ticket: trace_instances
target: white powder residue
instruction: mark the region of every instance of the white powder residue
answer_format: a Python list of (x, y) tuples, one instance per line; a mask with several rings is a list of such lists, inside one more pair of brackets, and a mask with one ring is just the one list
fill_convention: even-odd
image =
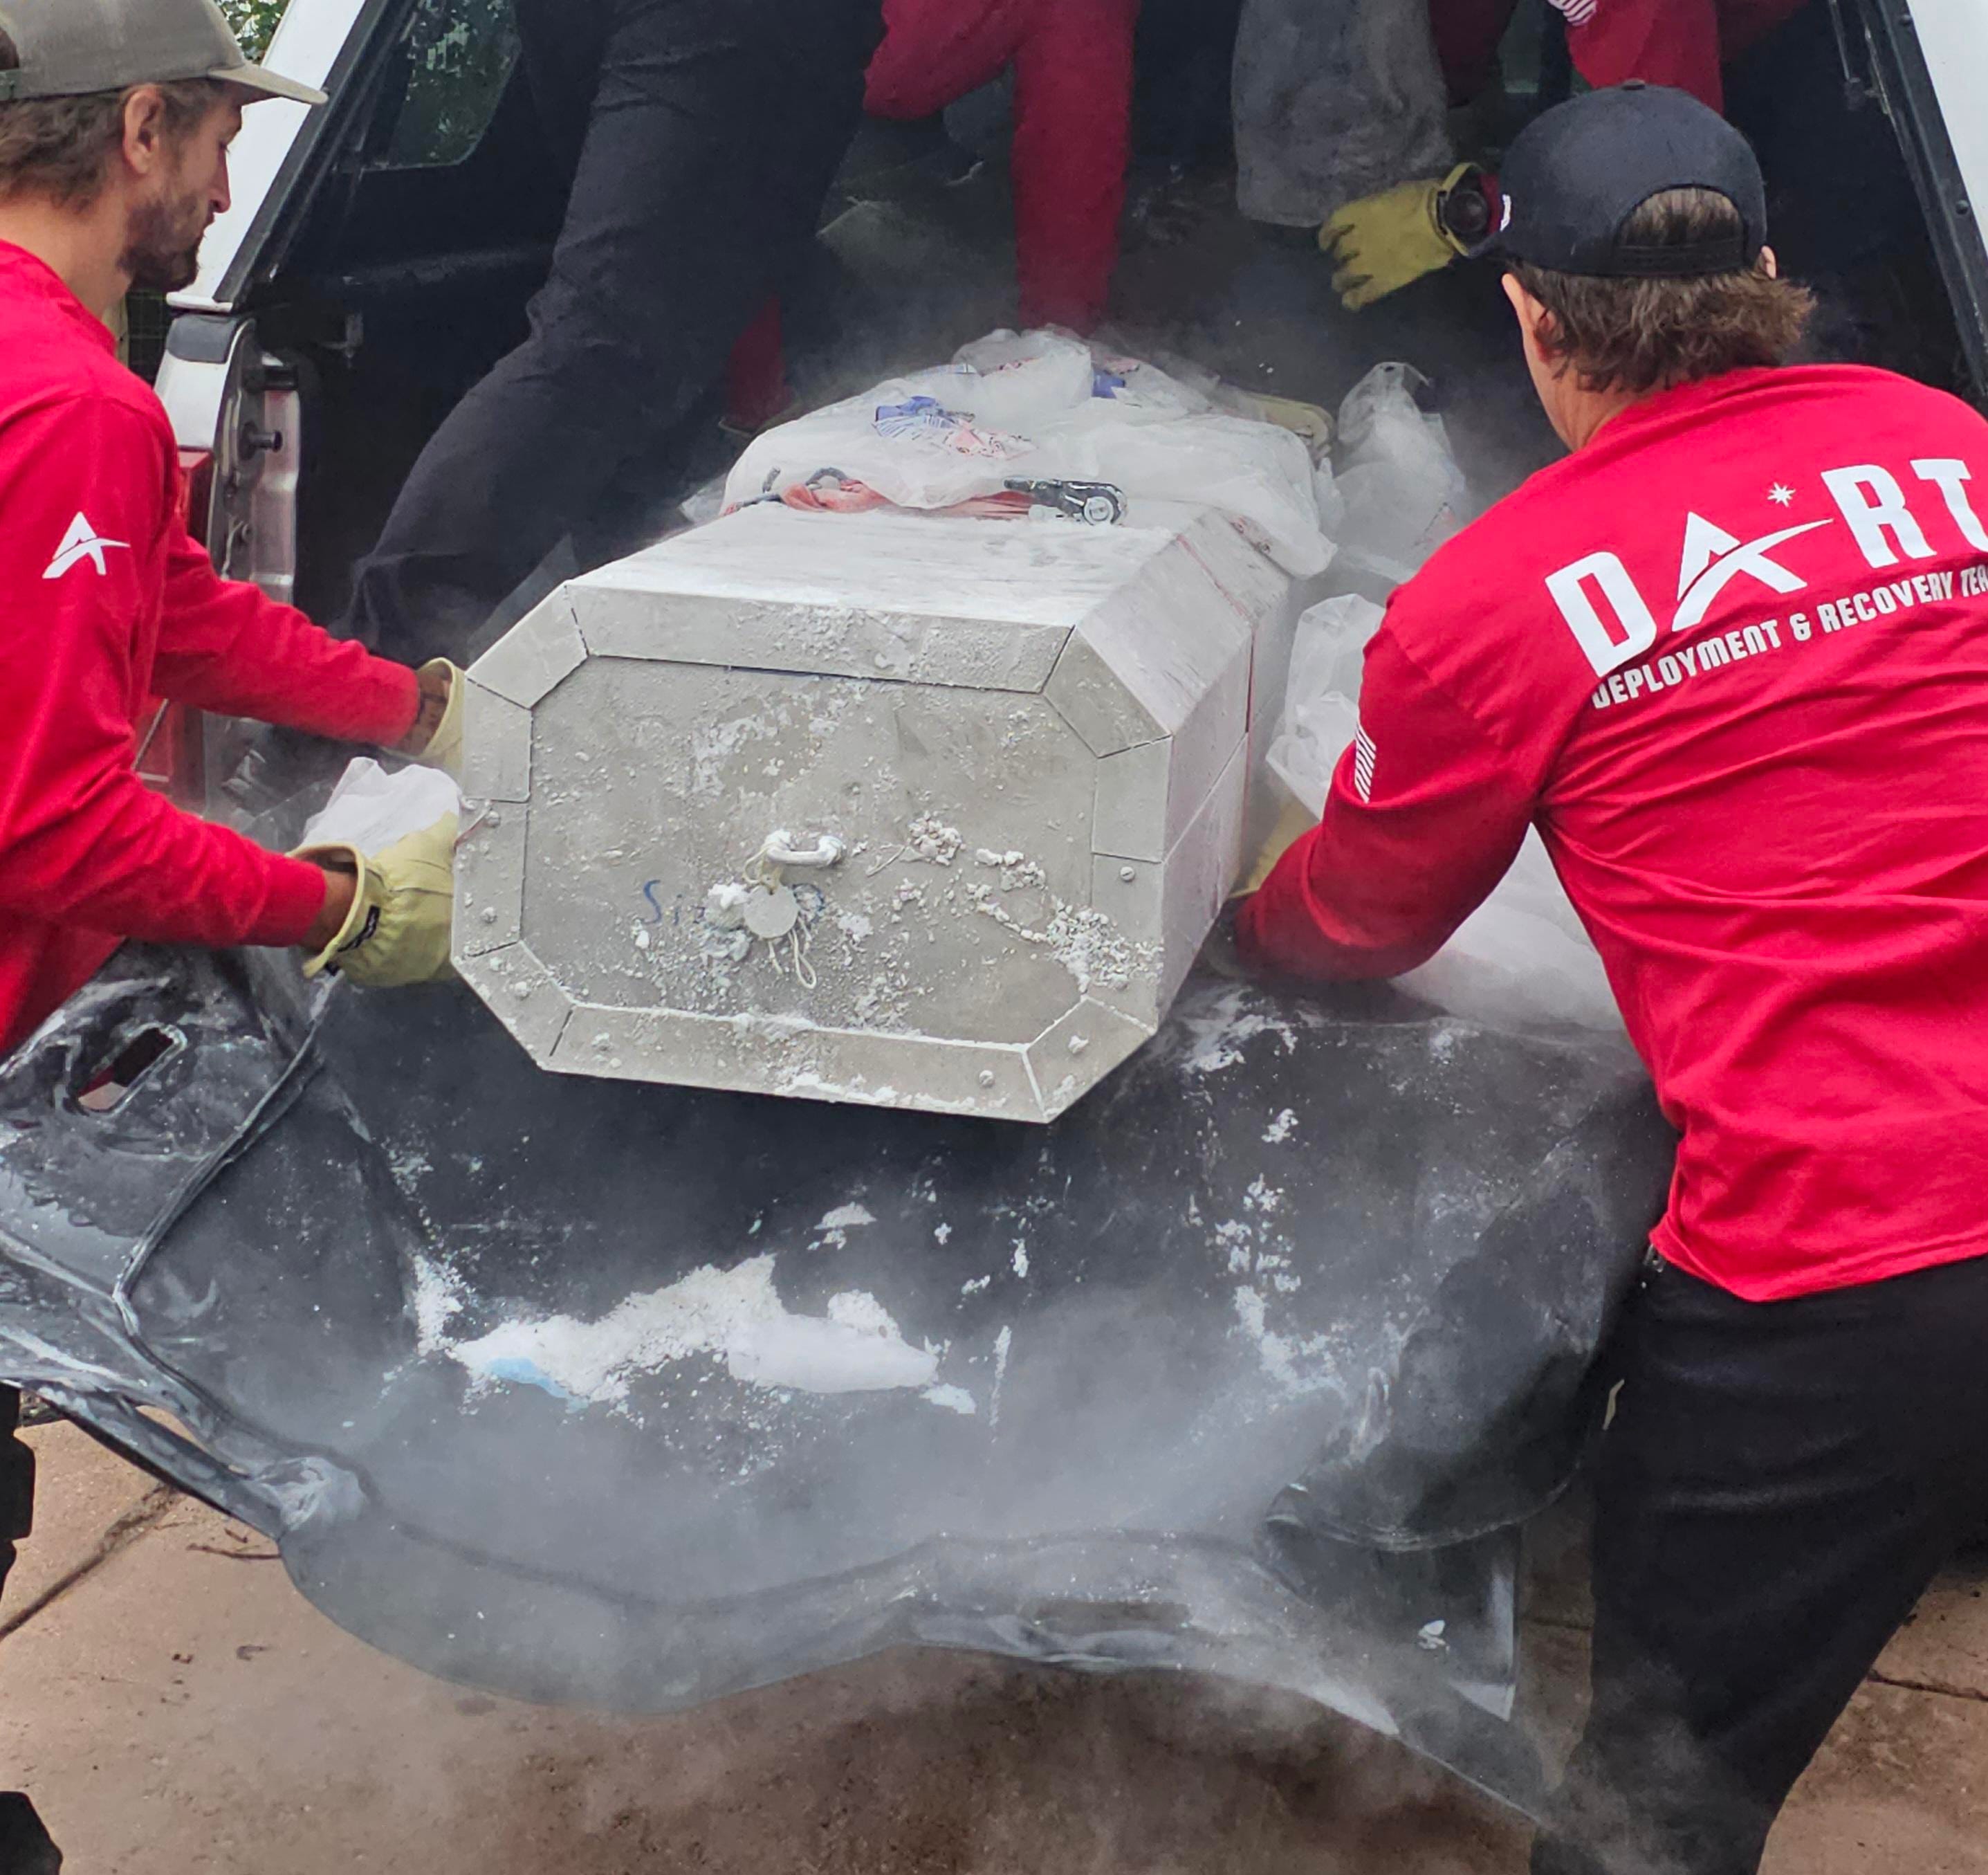
[(838, 1248), (845, 1245), (849, 1230), (874, 1225), (877, 1220), (872, 1213), (860, 1203), (851, 1203), (830, 1211), (816, 1226), (816, 1233), (826, 1237), (831, 1245)]
[(404, 1190), (409, 1190), (421, 1179), (432, 1173), (431, 1163), (424, 1153), (414, 1149), (401, 1149), (390, 1152), (388, 1157), (389, 1169), (397, 1184)]
[(873, 1296), (865, 1292), (850, 1291), (832, 1297), (827, 1307), (829, 1321), (864, 1334), (894, 1338), (899, 1332), (894, 1320)]
[(964, 837), (958, 828), (943, 824), (936, 815), (928, 814), (911, 822), (906, 851), (911, 858), (944, 867), (950, 867), (965, 845)]
[(749, 740), (770, 739), (776, 732), (776, 726), (762, 718), (746, 716), (726, 723), (699, 729), (694, 735), (691, 751), (693, 770), (692, 792), (702, 797), (718, 793), (731, 765)]
[(871, 1295), (853, 1291), (831, 1299), (827, 1319), (792, 1315), (782, 1305), (773, 1284), (774, 1257), (763, 1255), (725, 1272), (707, 1266), (664, 1290), (631, 1297), (606, 1316), (590, 1323), (568, 1316), (509, 1322), (473, 1342), (442, 1345), (445, 1351), (479, 1379), (522, 1381), (576, 1403), (616, 1403), (625, 1399), (634, 1376), (695, 1355), (722, 1355), (733, 1377), (749, 1385), (827, 1394), (925, 1388), (935, 1379), (937, 1356), (905, 1343), (890, 1315)]
[(921, 1396), (927, 1403), (947, 1410), (964, 1416), (977, 1415), (977, 1403), (972, 1394), (962, 1388), (949, 1385), (939, 1385), (926, 1389)]
[(1292, 1395), (1303, 1395), (1328, 1389), (1338, 1383), (1328, 1336), (1283, 1336), (1273, 1331), (1267, 1324), (1266, 1298), (1253, 1289), (1239, 1287), (1234, 1293), (1234, 1306), (1242, 1328), (1255, 1342), (1264, 1369)]
[(949, 1242), (953, 1234), (952, 1227), (948, 1222), (942, 1222), (935, 1227), (933, 1234), (935, 1241), (942, 1247)]
[(1015, 1275), (1019, 1278), (1026, 1279), (1030, 1273), (1030, 1261), (1025, 1241), (1017, 1240), (1013, 1248), (1013, 1266)]
[(1025, 943), (1048, 949), (1075, 980), (1080, 993), (1088, 994), (1094, 985), (1113, 991), (1128, 988), (1136, 966), (1153, 966), (1159, 955), (1156, 946), (1131, 945), (1107, 915), (1094, 909), (1076, 909), (1057, 901), (1046, 928), (1038, 930), (1024, 925), (1002, 904), (992, 886), (977, 882), (968, 888), (973, 909)]
[(466, 1306), (466, 1293), (461, 1279), (446, 1267), (418, 1256), (414, 1259), (414, 1281), (410, 1300), (417, 1330), (418, 1352), (426, 1356), (444, 1346), (448, 1325)]
[(1265, 1034), (1274, 1035), (1283, 1044), (1286, 1054), (1297, 1052), (1299, 1035), (1289, 1022), (1276, 1017), (1253, 1013), (1232, 1015), (1225, 1020), (1192, 1021), (1188, 1028), (1196, 1046), (1187, 1064), (1189, 1071), (1204, 1075), (1224, 1071), (1241, 1063), (1246, 1044)]
[(1046, 889), (1047, 876), (1044, 868), (1018, 850), (999, 854), (987, 849), (979, 849), (974, 855), (976, 865), (1000, 872), (1002, 889), (1009, 891)]
[(1298, 1119), (1294, 1110), (1287, 1108), (1278, 1114), (1270, 1123), (1263, 1135), (1263, 1143), (1280, 1144), (1287, 1142), (1294, 1135)]
[(1246, 1208), (1267, 1214), (1274, 1213), (1281, 1208), (1284, 1196), (1280, 1190), (1271, 1187), (1260, 1174), (1252, 1183), (1245, 1193), (1244, 1202)]
[[(1049, 936), (1054, 954), (1077, 982), (1080, 993), (1088, 993), (1094, 983), (1109, 990), (1124, 990), (1130, 985), (1135, 963), (1135, 951), (1109, 918), (1100, 912), (1060, 907), (1050, 922)], [(1137, 958), (1150, 963), (1158, 954), (1154, 946), (1140, 946)]]
[(962, 1285), (961, 1293), (963, 1297), (969, 1297), (984, 1292), (991, 1286), (992, 1275), (984, 1275), (977, 1278), (969, 1280)]
[(997, 1335), (995, 1349), (996, 1375), (990, 1405), (989, 1427), (998, 1427), (1002, 1393), (1012, 1350), (1013, 1339), (1012, 1328), (1005, 1325)]

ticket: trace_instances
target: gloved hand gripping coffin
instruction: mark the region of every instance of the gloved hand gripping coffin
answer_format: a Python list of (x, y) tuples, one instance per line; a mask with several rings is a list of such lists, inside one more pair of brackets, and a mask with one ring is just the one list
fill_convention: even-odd
[(1242, 865), (1254, 685), (1288, 648), (1293, 582), (1215, 509), (1135, 499), (1123, 525), (1097, 526), (1057, 516), (1005, 522), (888, 510), (829, 515), (758, 504), (563, 587), (475, 666), (467, 700), (468, 834), (460, 854), (455, 964), (532, 1056), (552, 1071), (1046, 1122), (1061, 1113), (1155, 1032)]

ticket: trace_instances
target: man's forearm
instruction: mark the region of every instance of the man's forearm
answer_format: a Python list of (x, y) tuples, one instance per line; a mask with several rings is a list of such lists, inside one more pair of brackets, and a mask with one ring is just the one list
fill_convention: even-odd
[(1361, 941), (1341, 929), (1306, 888), (1301, 875), (1281, 876), (1286, 868), (1305, 863), (1288, 855), (1263, 887), (1239, 906), (1235, 929), (1237, 953), (1242, 963), (1254, 973), (1344, 982), (1378, 980), (1402, 974), (1428, 961), (1441, 947), (1452, 929), (1447, 920), (1433, 919), (1422, 931), (1378, 941)]
[(252, 586), (218, 578), (202, 552), (184, 540), (172, 557), (153, 684), (157, 696), (215, 713), (246, 717), (343, 740), (394, 749), (412, 736), (424, 702), (417, 674), (407, 667), (377, 658), (360, 645), (334, 639), (294, 608), (276, 603)]

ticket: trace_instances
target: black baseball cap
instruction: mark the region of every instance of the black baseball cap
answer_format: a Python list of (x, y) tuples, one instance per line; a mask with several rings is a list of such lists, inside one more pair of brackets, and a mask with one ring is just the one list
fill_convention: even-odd
[[(1502, 169), (1503, 226), (1489, 250), (1554, 272), (1601, 278), (1685, 278), (1740, 272), (1753, 266), (1767, 242), (1766, 191), (1759, 162), (1747, 140), (1717, 113), (1684, 91), (1635, 82), (1591, 93), (1544, 112), (1515, 139)], [(1726, 195), (1740, 214), (1743, 232), (1692, 245), (1635, 245), (1624, 242), (1621, 231), (1637, 210), (1656, 195), (1690, 187)]]

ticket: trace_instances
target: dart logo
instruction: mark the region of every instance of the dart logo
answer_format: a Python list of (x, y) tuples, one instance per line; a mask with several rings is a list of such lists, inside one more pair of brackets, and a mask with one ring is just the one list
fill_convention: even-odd
[[(1938, 557), (1898, 478), (1882, 467), (1865, 465), (1824, 472), (1819, 478), (1838, 509), (1837, 516), (1782, 527), (1745, 540), (1694, 510), (1686, 514), (1671, 633), (1689, 632), (1703, 624), (1738, 582), (1783, 598), (1807, 589), (1810, 582), (1787, 564), (1784, 551), (1803, 536), (1844, 522), (1867, 564), (1878, 570)], [(1549, 576), (1544, 584), (1596, 674), (1604, 677), (1652, 651), (1661, 633), (1658, 616), (1619, 555), (1606, 550), (1589, 554)], [(1925, 459), (1910, 465), (1919, 482), (1939, 493), (1955, 526), (1969, 547), (1988, 552), (1988, 533), (1970, 504), (1969, 467), (1956, 459)], [(1769, 503), (1785, 510), (1794, 503), (1796, 490), (1777, 480), (1766, 493)]]
[(100, 534), (84, 514), (77, 513), (55, 556), (43, 574), (44, 580), (57, 580), (86, 560), (91, 562), (99, 577), (108, 577), (106, 553), (111, 550), (129, 551), (129, 543), (104, 537)]

